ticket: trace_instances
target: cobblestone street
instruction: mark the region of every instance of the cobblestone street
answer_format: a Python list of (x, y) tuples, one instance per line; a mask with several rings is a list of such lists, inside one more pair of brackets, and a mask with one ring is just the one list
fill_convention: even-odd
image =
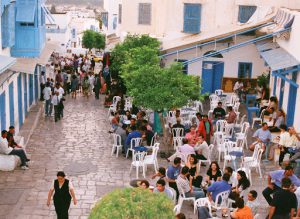
[(71, 206), (70, 215), (76, 218), (86, 218), (96, 200), (104, 194), (116, 187), (122, 187), (128, 184), (130, 179), (129, 174), (130, 161), (122, 157), (116, 160), (110, 156), (111, 146), (108, 132), (109, 128), (107, 119), (107, 111), (101, 105), (101, 101), (95, 101), (93, 96), (88, 100), (81, 97), (75, 100), (68, 97), (65, 106), (65, 114), (63, 120), (55, 123), (51, 120), (54, 118), (47, 118), (41, 117), (38, 125), (27, 146), (27, 152), (30, 156), (32, 163), (29, 170), (25, 171), (18, 169), (12, 172), (0, 172), (0, 218), (50, 218), (55, 216), (54, 206), (49, 209), (46, 205), (47, 194), (52, 181), (56, 178), (56, 172), (64, 169), (68, 177), (73, 182), (76, 194), (79, 201), (77, 206)]
[[(56, 218), (53, 204), (49, 209), (46, 204), (48, 191), (52, 182), (56, 177), (57, 170), (63, 170), (67, 173), (67, 178), (71, 179), (74, 185), (78, 202), (77, 206), (71, 205), (70, 214), (71, 218), (87, 218), (91, 209), (96, 201), (103, 195), (117, 187), (129, 186), (130, 179), (135, 177), (135, 171), (129, 176), (130, 159), (125, 159), (122, 154), (117, 158), (111, 156), (111, 140), (108, 133), (109, 127), (107, 116), (107, 110), (103, 108), (102, 100), (96, 101), (93, 96), (88, 100), (81, 97), (75, 100), (68, 97), (65, 106), (64, 117), (61, 121), (54, 123), (52, 118), (41, 117), (35, 130), (28, 144), (26, 149), (32, 161), (30, 169), (25, 171), (18, 169), (12, 172), (0, 172), (0, 218), (5, 219), (18, 218), (22, 219), (47, 218)], [(254, 183), (253, 187), (258, 191), (262, 206), (267, 205), (260, 193), (265, 184), (266, 180), (262, 180), (254, 173)], [(188, 218), (197, 218), (192, 212), (192, 207), (189, 203), (185, 203), (182, 208), (183, 212), (187, 214)], [(159, 158), (159, 165), (167, 167), (167, 162)], [(154, 170), (150, 167), (147, 172), (147, 179), (152, 175)], [(202, 168), (200, 173), (204, 175), (205, 168)], [(155, 182), (150, 180), (154, 186)], [(264, 165), (262, 169), (267, 169)]]

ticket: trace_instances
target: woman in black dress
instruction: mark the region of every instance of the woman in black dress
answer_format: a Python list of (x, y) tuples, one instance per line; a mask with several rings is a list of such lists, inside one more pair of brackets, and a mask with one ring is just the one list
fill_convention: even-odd
[(199, 175), (199, 169), (198, 164), (197, 166), (198, 161), (195, 154), (191, 154), (188, 159), (189, 161), (186, 165), (189, 169), (189, 174), (190, 172), (189, 178), (192, 177), (192, 184), (194, 187), (201, 188), (201, 185), (203, 177)]
[(220, 168), (217, 162), (216, 161), (212, 161), (214, 162), (211, 162), (210, 166), (207, 172), (207, 175), (206, 180), (209, 185), (210, 185), (214, 182), (219, 181), (221, 180), (222, 174), (220, 170)]
[(52, 197), (54, 191), (53, 201), (54, 201), (55, 210), (57, 214), (57, 219), (68, 219), (68, 212), (71, 202), (72, 198), (75, 206), (77, 204), (77, 200), (75, 196), (74, 189), (72, 183), (67, 179), (65, 179), (65, 173), (61, 171), (60, 170), (57, 174), (57, 178), (53, 183), (49, 191), (48, 195), (47, 206), (50, 206), (51, 197)]

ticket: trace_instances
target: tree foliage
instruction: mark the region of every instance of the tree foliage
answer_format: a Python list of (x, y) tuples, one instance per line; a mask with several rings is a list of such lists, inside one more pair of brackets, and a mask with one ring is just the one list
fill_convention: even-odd
[(174, 218), (173, 207), (173, 203), (166, 195), (157, 193), (153, 193), (148, 190), (141, 189), (137, 188), (126, 188), (124, 189), (118, 189), (104, 196), (96, 205), (92, 210), (89, 219), (113, 219), (117, 218), (128, 219), (137, 219), (144, 218), (159, 219), (161, 218), (170, 219)]
[(199, 99), (200, 91), (199, 79), (194, 76), (182, 74), (182, 65), (178, 63), (175, 63), (168, 67), (164, 68), (160, 68), (160, 60), (157, 54), (157, 48), (155, 49), (145, 46), (129, 50), (132, 52), (126, 54), (126, 62), (122, 66), (121, 73), (122, 71), (121, 77), (124, 79), (128, 95), (134, 97), (134, 103), (139, 106), (151, 109), (155, 111), (159, 111), (165, 109), (169, 110), (169, 109), (181, 107), (187, 104), (190, 99), (194, 100)]
[(156, 50), (156, 57), (159, 53), (160, 42), (157, 40), (147, 35), (128, 35), (124, 41), (124, 42), (117, 45), (114, 49), (111, 54), (111, 59), (112, 63), (110, 67), (110, 71), (113, 77), (117, 77), (121, 72), (121, 66), (126, 63), (126, 55), (133, 53), (130, 51), (136, 48), (145, 47), (147, 47)]
[(92, 48), (103, 49), (105, 48), (105, 36), (102, 34), (98, 32), (91, 30), (85, 30), (82, 39), (82, 43), (83, 47), (87, 48), (91, 50)]

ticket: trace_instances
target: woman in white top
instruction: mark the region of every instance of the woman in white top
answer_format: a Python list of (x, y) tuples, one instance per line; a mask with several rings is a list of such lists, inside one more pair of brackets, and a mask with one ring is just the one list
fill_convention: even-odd
[(75, 196), (74, 189), (74, 188), (71, 182), (67, 179), (65, 179), (65, 174), (62, 170), (57, 173), (57, 179), (53, 181), (53, 182), (48, 194), (47, 206), (50, 207), (50, 202), (54, 191), (53, 201), (54, 201), (55, 210), (57, 214), (57, 219), (63, 219), (61, 218), (67, 219), (68, 217), (68, 212), (71, 202), (72, 198), (75, 206), (77, 204), (77, 200)]

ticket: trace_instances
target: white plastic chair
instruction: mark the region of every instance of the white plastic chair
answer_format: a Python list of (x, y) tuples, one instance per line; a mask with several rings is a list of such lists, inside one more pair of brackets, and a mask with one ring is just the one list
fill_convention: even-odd
[(242, 147), (238, 147), (237, 143), (236, 142), (228, 141), (229, 142), (225, 142), (224, 145), (225, 148), (224, 159), (223, 171), (224, 171), (227, 164), (227, 162), (235, 161), (236, 160), (236, 156), (230, 155), (230, 153), (235, 151), (240, 152), (244, 151)]
[(114, 96), (113, 98), (112, 105), (116, 106), (117, 104), (121, 99), (121, 97), (119, 96)]
[(146, 152), (137, 152), (133, 154), (133, 160), (131, 164), (130, 170), (130, 174), (131, 174), (132, 168), (135, 167), (136, 169), (136, 177), (138, 180), (139, 170), (140, 166), (143, 171), (143, 177), (146, 178), (144, 164), (144, 159), (146, 155)]
[(219, 101), (219, 97), (215, 94), (212, 94), (209, 96), (210, 102), (218, 102)]
[(212, 156), (214, 148), (214, 146), (215, 145), (211, 144), (207, 147), (209, 148), (209, 152), (208, 156), (206, 160), (199, 160), (198, 164), (199, 166), (198, 170), (199, 168), (199, 172), (200, 170), (201, 164), (203, 163), (207, 163), (209, 165), (211, 164)]
[[(174, 204), (176, 204), (177, 198), (177, 193), (173, 188), (168, 186), (168, 187), (165, 188), (170, 189), (168, 190), (172, 191), (173, 197), (172, 195), (172, 200)], [(179, 213), (180, 213), (181, 206), (180, 204)]]
[(112, 157), (114, 152), (116, 149), (116, 157), (118, 157), (119, 152), (120, 148), (121, 150), (123, 146), (122, 145), (121, 136), (117, 134), (112, 134), (113, 136), (113, 143), (111, 155)]
[(240, 129), (242, 128), (242, 124), (245, 122), (246, 116), (247, 115), (243, 115), (241, 119), (239, 120), (241, 121), (237, 121), (235, 125), (235, 128)]
[[(212, 208), (219, 210), (223, 208), (229, 207), (228, 206), (228, 199), (230, 192), (231, 191), (225, 191), (221, 193), (219, 193), (216, 197), (215, 202), (213, 202), (211, 206), (212, 206)], [(221, 203), (219, 204), (218, 202), (221, 198)]]
[(159, 171), (158, 170), (158, 165), (157, 156), (159, 148), (160, 143), (155, 143), (155, 144), (152, 149), (152, 154), (150, 155), (146, 155), (144, 159), (144, 168), (145, 170), (144, 169), (145, 173), (147, 169), (147, 165), (154, 165), (155, 172)]
[(173, 138), (173, 142), (174, 150), (177, 151), (178, 151), (178, 147), (183, 145), (183, 142), (182, 141), (184, 137), (175, 137)]
[(220, 133), (225, 135), (225, 130), (226, 130), (225, 128), (227, 124), (227, 121), (225, 120), (217, 120), (216, 123), (216, 128), (214, 134), (214, 139), (213, 143), (216, 144), (217, 135), (220, 134)]
[(210, 216), (212, 216), (212, 211), (211, 204), (208, 198), (200, 198), (196, 200), (194, 206), (195, 204), (194, 214), (195, 214), (198, 207), (207, 207), (209, 211)]
[(149, 146), (150, 147), (152, 148), (157, 141), (157, 132), (155, 132), (151, 140), (151, 142)]
[(126, 154), (126, 158), (128, 157), (129, 151), (133, 152), (131, 153), (134, 154), (134, 150), (133, 148), (137, 146), (140, 146), (142, 143), (142, 138), (132, 138), (130, 144), (130, 149), (129, 147)]
[(195, 208), (195, 197), (186, 197), (185, 194), (180, 186), (178, 184), (176, 179), (176, 183), (179, 193), (179, 200), (182, 204), (184, 200), (185, 201), (192, 201), (194, 206), (194, 210)]
[(236, 140), (238, 141), (242, 141), (242, 146), (244, 146), (245, 145), (248, 150), (248, 147), (247, 136), (250, 125), (248, 122), (244, 122), (241, 127), (241, 131), (240, 132), (235, 134)]
[(260, 178), (262, 178), (261, 167), (260, 168), (261, 158), (263, 153), (263, 149), (258, 149), (256, 155), (255, 153), (255, 158), (254, 156), (253, 160), (245, 161), (245, 159), (244, 158), (244, 162), (243, 164), (246, 169), (249, 170), (249, 179), (252, 184), (252, 178), (251, 169), (254, 168), (256, 169), (256, 172), (258, 172), (260, 176)]
[(253, 118), (252, 123), (252, 130), (254, 128), (254, 124), (258, 122), (261, 124), (263, 123), (264, 119), (264, 117), (265, 109), (261, 111), (260, 117), (257, 117)]
[(182, 128), (172, 128), (173, 139), (175, 137), (183, 137), (184, 135), (184, 129)]
[(222, 152), (223, 154), (225, 153), (224, 142), (228, 141), (228, 140), (224, 138), (224, 134), (222, 133), (217, 133), (215, 137), (216, 141), (215, 142), (216, 148), (217, 146), (218, 158), (218, 163), (220, 163), (221, 157)]
[(217, 90), (215, 90), (215, 95), (219, 96), (222, 95), (223, 95), (223, 90), (219, 89)]

